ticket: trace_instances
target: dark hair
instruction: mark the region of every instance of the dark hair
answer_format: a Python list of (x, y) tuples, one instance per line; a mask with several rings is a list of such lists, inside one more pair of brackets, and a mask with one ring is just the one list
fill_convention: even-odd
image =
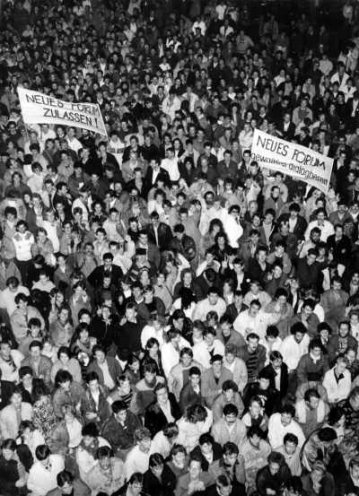
[(136, 483), (137, 484), (143, 484), (143, 474), (139, 472), (136, 472), (132, 474), (129, 480), (128, 484), (132, 485)]
[(46, 444), (45, 444), (37, 446), (35, 452), (36, 458), (40, 461), (46, 460), (49, 456), (50, 456), (51, 452), (49, 448)]
[(113, 413), (116, 414), (120, 412), (128, 409), (127, 404), (124, 402), (126, 401), (116, 400), (118, 401), (114, 401), (111, 406)]
[(108, 446), (102, 446), (98, 448), (96, 452), (96, 459), (100, 460), (100, 459), (108, 457), (113, 457), (114, 455), (113, 450)]
[(7, 449), (12, 451), (16, 451), (17, 447), (16, 441), (13, 439), (7, 439), (3, 441), (1, 447), (3, 449)]
[(211, 434), (207, 433), (203, 433), (199, 438), (199, 445), (201, 446), (205, 444), (211, 444), (213, 447), (214, 441), (214, 439)]
[(163, 456), (159, 453), (154, 453), (150, 455), (149, 460), (149, 467), (152, 468), (164, 465), (164, 460)]
[(223, 414), (224, 416), (231, 415), (235, 415), (237, 418), (239, 412), (237, 406), (233, 404), (229, 403), (230, 404), (226, 404), (223, 409)]
[(287, 442), (294, 443), (296, 445), (300, 444), (299, 443), (298, 437), (294, 434), (290, 433), (288, 433), (284, 436), (283, 440), (283, 444), (286, 444)]
[(64, 471), (59, 472), (57, 476), (57, 485), (62, 488), (63, 487), (65, 483), (70, 484), (72, 484), (74, 480), (74, 476), (68, 471), (66, 470), (62, 470)]
[(294, 409), (293, 405), (287, 404), (285, 404), (281, 407), (280, 412), (282, 414), (288, 414), (292, 416), (294, 419), (295, 413), (295, 407)]
[(333, 441), (338, 438), (337, 437), (335, 430), (329, 427), (323, 427), (325, 428), (321, 428), (318, 433), (318, 437), (320, 441), (327, 442)]
[(82, 437), (87, 436), (95, 438), (99, 436), (99, 431), (97, 426), (95, 423), (91, 422), (91, 423), (85, 425), (82, 429)]
[(65, 383), (69, 381), (72, 382), (73, 380), (73, 378), (71, 374), (66, 370), (60, 370), (56, 373), (55, 380), (55, 386), (57, 389), (60, 385)]
[(247, 435), (248, 439), (249, 439), (256, 435), (257, 436), (261, 439), (263, 439), (264, 435), (262, 430), (259, 426), (255, 425), (253, 425), (248, 428)]
[(222, 386), (222, 391), (224, 391), (224, 392), (232, 389), (234, 392), (238, 392), (238, 387), (236, 383), (232, 380), (225, 380)]
[(234, 454), (238, 455), (239, 451), (239, 450), (238, 446), (234, 443), (230, 441), (227, 441), (223, 446), (223, 454), (230, 455)]

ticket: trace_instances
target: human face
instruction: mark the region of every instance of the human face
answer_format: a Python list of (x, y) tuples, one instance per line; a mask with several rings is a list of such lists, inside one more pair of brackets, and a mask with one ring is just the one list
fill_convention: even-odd
[(339, 328), (339, 333), (340, 337), (345, 338), (349, 333), (349, 328), (347, 324), (341, 324)]
[(22, 401), (22, 397), (21, 394), (17, 393), (14, 393), (11, 398), (11, 404), (17, 409), (19, 409), (21, 405)]
[(319, 403), (319, 398), (315, 397), (311, 397), (309, 403), (309, 407), (311, 410), (315, 410), (318, 407)]
[(226, 414), (224, 418), (226, 423), (229, 426), (233, 425), (236, 421), (237, 418), (235, 414), (228, 414), (227, 416)]
[(286, 453), (289, 455), (293, 455), (295, 452), (297, 448), (297, 445), (294, 443), (289, 441), (287, 442), (286, 442), (284, 446), (285, 448)]
[(256, 304), (251, 304), (250, 307), (250, 313), (252, 317), (254, 317), (259, 313), (260, 307)]
[(41, 350), (39, 346), (34, 346), (36, 347), (32, 347), (30, 353), (32, 358), (36, 360), (39, 359), (41, 354)]
[(14, 453), (13, 452), (11, 449), (3, 449), (2, 452), (3, 456), (6, 461), (10, 461), (12, 458)]
[(222, 362), (218, 360), (218, 361), (213, 362), (212, 367), (214, 373), (218, 375), (221, 373), (222, 366)]
[(141, 452), (142, 451), (144, 453), (149, 453), (151, 445), (151, 439), (149, 438), (145, 438), (140, 441), (139, 441), (138, 445)]
[(248, 349), (250, 352), (254, 352), (258, 347), (258, 339), (249, 339), (248, 342)]
[(62, 487), (61, 490), (62, 494), (68, 496), (66, 495), (71, 495), (73, 491), (73, 484), (66, 482), (65, 482)]
[(269, 469), (272, 476), (278, 474), (280, 467), (281, 466), (277, 463), (273, 463), (273, 462), (269, 464)]
[(189, 467), (189, 471), (190, 479), (193, 480), (194, 480), (198, 479), (201, 472), (201, 464), (200, 462), (196, 460), (192, 460)]
[(223, 456), (223, 460), (226, 466), (233, 467), (237, 460), (237, 455), (234, 453), (224, 453)]
[(104, 457), (103, 457), (98, 460), (100, 468), (105, 471), (109, 469), (111, 464), (111, 460), (110, 457), (106, 457), (108, 456)]
[(291, 415), (288, 413), (282, 413), (281, 416), (281, 422), (284, 427), (289, 426), (292, 420), (292, 415)]
[(227, 363), (231, 365), (234, 361), (235, 359), (235, 355), (233, 353), (229, 353), (229, 351), (226, 355), (226, 359)]
[(69, 356), (65, 353), (61, 353), (59, 358), (63, 365), (67, 364), (69, 361)]
[(152, 384), (155, 379), (156, 374), (152, 372), (147, 371), (144, 373), (144, 377), (147, 383)]
[(261, 439), (258, 435), (254, 434), (249, 440), (252, 445), (257, 448), (259, 448)]
[(337, 363), (335, 367), (337, 375), (339, 376), (339, 375), (344, 373), (347, 367), (346, 363), (344, 361), (340, 361), (342, 362)]
[(179, 452), (174, 455), (173, 457), (173, 461), (176, 466), (180, 468), (184, 468), (185, 464), (185, 460), (186, 456), (183, 452)]
[(97, 350), (95, 354), (95, 357), (98, 362), (102, 364), (103, 362), (104, 364), (105, 358), (105, 353), (101, 350)]
[(300, 332), (296, 332), (294, 335), (295, 340), (298, 344), (303, 340), (304, 336), (304, 334)]
[(208, 298), (210, 305), (216, 305), (218, 301), (219, 297), (216, 293), (210, 293), (208, 296)]
[(163, 404), (167, 403), (168, 399), (168, 393), (166, 388), (162, 388), (156, 392), (157, 400), (159, 404)]
[(142, 484), (138, 482), (134, 482), (134, 483), (130, 485), (132, 495), (135, 496), (140, 496), (142, 489), (143, 485)]
[(190, 355), (185, 353), (182, 357), (181, 359), (183, 367), (187, 368), (191, 365), (192, 361), (192, 357)]

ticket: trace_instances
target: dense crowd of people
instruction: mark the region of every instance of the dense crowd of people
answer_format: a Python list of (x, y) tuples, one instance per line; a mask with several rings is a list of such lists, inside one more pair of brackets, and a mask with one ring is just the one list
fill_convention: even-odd
[[(341, 3), (331, 24), (325, 2), (312, 2), (307, 10), (300, 2), (240, 2), (229, 0), (103, 0), (13, 0), (2, 2), (0, 41), (0, 492), (1, 496), (348, 496), (359, 495), (359, 70), (359, 5), (353, 0)], [(250, 157), (254, 129), (300, 144), (335, 159), (328, 193), (262, 166)], [(68, 101), (99, 103), (109, 138), (82, 129), (57, 125), (24, 125), (16, 88), (21, 86)]]

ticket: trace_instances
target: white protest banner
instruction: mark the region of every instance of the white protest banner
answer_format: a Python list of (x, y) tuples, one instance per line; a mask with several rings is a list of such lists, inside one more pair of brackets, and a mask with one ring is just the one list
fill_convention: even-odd
[(289, 142), (255, 129), (252, 146), (252, 160), (257, 161), (259, 165), (274, 171), (278, 171), (291, 176), (296, 179), (302, 180), (326, 193), (328, 192), (333, 163), (332, 159), (301, 145)]
[(27, 124), (55, 124), (76, 127), (89, 130), (107, 137), (107, 133), (99, 106), (98, 104), (66, 102), (41, 93), (23, 88), (18, 88), (18, 93), (24, 122)]

